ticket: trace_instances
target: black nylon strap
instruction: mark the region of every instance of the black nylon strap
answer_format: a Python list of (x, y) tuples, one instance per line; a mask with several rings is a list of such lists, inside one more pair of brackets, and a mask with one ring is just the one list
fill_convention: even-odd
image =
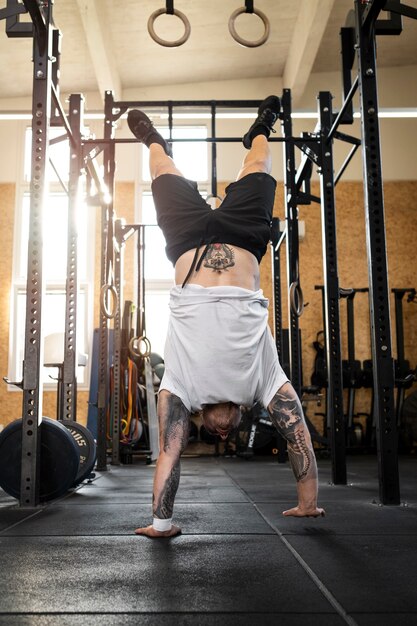
[(172, 15), (174, 14), (174, 0), (166, 0), (166, 13)]
[(254, 0), (245, 0), (246, 11), (244, 12), (249, 13), (253, 13), (254, 11)]

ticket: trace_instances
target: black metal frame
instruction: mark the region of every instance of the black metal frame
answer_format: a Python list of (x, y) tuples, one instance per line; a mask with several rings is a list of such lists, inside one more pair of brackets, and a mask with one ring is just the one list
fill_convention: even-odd
[[(114, 185), (114, 148), (117, 143), (135, 143), (136, 139), (115, 138), (113, 132), (114, 123), (130, 108), (152, 109), (160, 111), (168, 109), (168, 118), (170, 134), (169, 141), (191, 141), (172, 137), (173, 108), (208, 108), (211, 113), (211, 137), (196, 140), (212, 143), (212, 180), (211, 195), (217, 198), (216, 142), (241, 142), (241, 137), (215, 137), (215, 116), (219, 108), (257, 108), (261, 101), (243, 100), (202, 101), (197, 100), (165, 101), (115, 101), (112, 92), (105, 92), (105, 116), (104, 125), (105, 131), (103, 139), (88, 139), (83, 142), (83, 152), (87, 155), (94, 151), (94, 155), (103, 152), (106, 185), (111, 195)], [(291, 94), (287, 89), (283, 97), (283, 136), (271, 138), (271, 141), (281, 142), (284, 146), (285, 159), (290, 158), (293, 165), (287, 168), (287, 227), (280, 240), (276, 242), (274, 256), (277, 264), (281, 242), (285, 239), (287, 243), (287, 262), (290, 284), (297, 283), (299, 290), (298, 257), (298, 214), (297, 203), (310, 203), (312, 198), (307, 191), (311, 169), (308, 165), (302, 182), (296, 180), (294, 149), (295, 144), (305, 148), (306, 144), (319, 141), (314, 137), (292, 137)], [(107, 385), (109, 326), (107, 317), (101, 312), (100, 331), (98, 414), (98, 470), (107, 470), (106, 453), (107, 449), (106, 430), (107, 399), (108, 393)], [(113, 250), (114, 214), (112, 203), (102, 210), (102, 285), (108, 284), (112, 278), (110, 268), (113, 258), (117, 258), (118, 250)], [(293, 384), (301, 398), (301, 346), (298, 319), (298, 315), (289, 307), (292, 323), (290, 336), (291, 372)], [(281, 325), (281, 297), (275, 297), (274, 306), (274, 315), (276, 330)], [(118, 451), (114, 450), (118, 434), (113, 431), (112, 463), (118, 463)], [(119, 285), (120, 280), (115, 278), (115, 285), (119, 298), (119, 308), (121, 305)], [(115, 326), (115, 341), (117, 342), (118, 317), (116, 313)], [(276, 292), (279, 273), (275, 271), (274, 286)], [(282, 329), (276, 336), (278, 351)], [(112, 362), (117, 376), (117, 358)], [(113, 419), (113, 429), (117, 429), (117, 420)], [(302, 185), (304, 191), (299, 190)]]
[[(32, 149), (31, 166), (28, 259), (24, 361), (22, 383), (12, 383), (23, 389), (20, 507), (37, 507), (39, 503), (41, 454), (40, 433), (42, 418), (42, 399), (43, 385), (41, 377), (41, 369), (43, 365), (42, 324), (42, 304), (45, 289), (42, 252), (43, 245), (42, 228), (45, 195), (48, 189), (46, 170), (49, 159), (49, 130), (52, 125), (64, 126), (65, 134), (53, 143), (69, 138), (70, 142), (69, 184), (68, 189), (61, 183), (68, 196), (68, 235), (64, 362), (60, 365), (60, 388), (57, 392), (60, 410), (57, 418), (76, 420), (76, 353), (77, 291), (77, 243), (76, 218), (82, 162), (80, 149), (83, 106), (82, 95), (71, 95), (69, 116), (67, 117), (59, 100), (59, 75), (60, 31), (54, 27), (52, 12), (53, 0), (46, 0), (41, 4), (35, 0), (24, 0), (24, 5), (14, 0), (8, 0), (6, 9), (0, 10), (0, 19), (6, 19), (6, 34), (10, 37), (33, 37)], [(19, 21), (22, 13), (29, 13), (33, 23)]]
[[(42, 229), (44, 198), (47, 190), (46, 171), (48, 160), (49, 122), (51, 106), (52, 58), (52, 6), (50, 2), (47, 14), (41, 13), (36, 2), (30, 3), (26, 1), (25, 5), (34, 20), (33, 52), (32, 143), (29, 230), (26, 311), (25, 340), (23, 371), (22, 443), (20, 507), (34, 507), (39, 504), (40, 472), (40, 428), (42, 420), (42, 398), (43, 386), (40, 374), (42, 365), (42, 303), (44, 292), (44, 283), (42, 255), (43, 240)], [(25, 36), (33, 34), (25, 31)]]
[(361, 3), (355, 0), (356, 20), (356, 40), (358, 60), (360, 104), (361, 112), (361, 128), (363, 144), (364, 197), (365, 203), (366, 238), (368, 262), (371, 339), (374, 385), (374, 414), (376, 418), (376, 432), (380, 499), (383, 504), (400, 504), (398, 460), (398, 442), (395, 415), (394, 390), (394, 372), (391, 343), (387, 256), (386, 251), (384, 203), (383, 193), (378, 111), (375, 41), (376, 21), (380, 12), (384, 8), (385, 0), (375, 0), (365, 8)]
[(71, 94), (69, 101), (69, 123), (72, 134), (70, 153), (68, 197), (68, 229), (66, 303), (64, 349), (64, 358), (62, 376), (62, 410), (60, 414), (60, 418), (76, 421), (76, 396), (77, 392), (76, 373), (78, 363), (77, 340), (77, 310), (78, 288), (78, 265), (77, 261), (78, 245), (77, 213), (79, 208), (81, 175), (82, 166), (80, 145), (84, 110), (84, 100), (81, 94)]
[(332, 107), (332, 98), (330, 92), (320, 92), (318, 100), (320, 123), (320, 140), (318, 160), (320, 167), (321, 209), (323, 236), (324, 292), (325, 312), (325, 335), (328, 381), (327, 414), (327, 423), (328, 433), (331, 443), (332, 472), (334, 484), (346, 484), (347, 479), (346, 470), (345, 429), (344, 422), (340, 327), (339, 298), (339, 284), (337, 258), (336, 217), (334, 188), (333, 159), (332, 139), (328, 137), (331, 127), (333, 118)]
[[(298, 199), (296, 177), (295, 152), (294, 142), (286, 141), (283, 148), (284, 170), (284, 181), (286, 233), (285, 239), (286, 243), (287, 273), (288, 286), (301, 292), (301, 288), (299, 272), (299, 240), (298, 217)], [(288, 312), (289, 328), (289, 357), (291, 382), (297, 394), (301, 398), (302, 377), (301, 364), (301, 346), (299, 328), (299, 316), (289, 300)], [(291, 93), (289, 89), (284, 89), (282, 97), (282, 132), (284, 138), (292, 137), (291, 100)]]
[[(355, 38), (351, 23), (342, 33), (344, 102), (338, 116), (332, 117), (330, 94), (322, 92), (319, 96), (320, 131), (297, 139), (292, 136), (290, 91), (284, 89), (282, 117), (284, 136), (270, 140), (283, 142), (285, 159), (287, 271), (290, 285), (295, 284), (300, 288), (298, 268), (298, 226), (297, 205), (319, 200), (310, 195), (309, 181), (313, 162), (320, 166), (322, 212), (325, 235), (324, 244), (326, 330), (328, 370), (334, 378), (328, 389), (332, 399), (328, 407), (331, 415), (333, 476), (334, 482), (345, 482), (346, 469), (342, 442), (341, 401), (339, 379), (340, 345), (338, 318), (338, 289), (334, 208), (334, 187), (361, 141), (338, 132), (338, 124), (352, 122), (352, 99), (358, 87), (361, 104), (361, 122), (365, 188), (365, 213), (370, 289), (371, 325), (380, 498), (383, 504), (398, 504), (400, 499), (397, 448), (397, 436), (394, 409), (394, 372), (391, 345), (389, 300), (377, 98), (375, 34), (400, 34), (402, 27), (402, 15), (417, 19), (417, 10), (396, 0), (373, 0), (365, 5), (355, 0)], [(114, 213), (112, 197), (104, 202), (104, 191), (114, 189), (115, 143), (131, 142), (135, 139), (115, 140), (113, 130), (114, 123), (127, 109), (137, 106), (143, 108), (166, 107), (166, 103), (158, 101), (139, 102), (135, 101), (115, 102), (111, 91), (105, 94), (104, 139), (82, 142), (79, 131), (81, 100), (78, 113), (72, 112), (68, 121), (59, 102), (58, 69), (60, 34), (53, 26), (51, 0), (41, 4), (35, 0), (24, 0), (24, 7), (15, 0), (7, 0), (7, 8), (0, 10), (0, 19), (6, 19), (6, 31), (9, 37), (33, 37), (33, 117), (32, 168), (28, 263), (25, 351), (23, 370), (23, 409), (21, 493), (21, 506), (37, 506), (39, 499), (40, 429), (42, 410), (42, 385), (40, 374), (42, 352), (41, 339), (41, 309), (44, 284), (42, 269), (42, 228), (43, 200), (46, 189), (46, 164), (48, 160), (49, 128), (60, 116), (75, 151), (81, 140), (81, 155), (76, 158), (70, 181), (70, 212), (77, 194), (76, 176), (83, 162), (88, 162), (89, 177), (95, 179), (102, 206), (102, 285), (113, 284), (118, 258), (114, 246)], [(76, 266), (74, 273), (74, 232), (70, 230), (69, 242), (64, 374), (66, 417), (74, 416), (75, 376)], [(108, 350), (108, 318), (102, 314), (100, 325), (98, 459), (97, 469), (106, 469), (106, 429)], [(212, 135), (215, 135), (215, 110), (222, 107), (256, 108), (260, 101), (169, 101), (169, 119), (172, 130), (172, 107), (208, 107), (212, 113)], [(301, 374), (298, 317), (290, 307), (290, 339), (291, 373), (296, 391), (301, 393)], [(349, 142), (353, 147), (338, 175), (333, 177), (331, 147), (333, 137)], [(105, 174), (103, 187), (91, 160), (102, 150), (104, 158)], [(216, 176), (216, 142), (241, 141), (236, 138), (212, 136), (204, 141), (212, 142), (213, 172)], [(358, 57), (358, 76), (352, 84), (350, 74), (353, 63), (352, 41)], [(294, 148), (297, 144), (305, 154), (297, 173), (295, 167)], [(19, 14), (30, 13), (32, 24), (19, 22)], [(389, 20), (378, 19), (382, 10), (389, 10)], [(274, 248), (279, 251), (279, 241)], [(217, 193), (217, 185), (211, 189)]]

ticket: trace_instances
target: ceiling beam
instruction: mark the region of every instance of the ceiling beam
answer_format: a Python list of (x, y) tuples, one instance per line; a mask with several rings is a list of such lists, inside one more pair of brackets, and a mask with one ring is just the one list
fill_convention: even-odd
[(104, 13), (103, 0), (76, 0), (80, 14), (91, 59), (95, 72), (98, 89), (103, 100), (106, 89), (114, 92), (116, 100), (120, 100), (122, 95), (121, 82), (116, 66), (115, 61), (116, 56), (108, 36), (110, 29), (108, 22)]
[(288, 54), (283, 76), (283, 84), (284, 88), (291, 89), (294, 103), (298, 101), (303, 93), (308, 80), (334, 4), (336, 0), (302, 0), (301, 3)]

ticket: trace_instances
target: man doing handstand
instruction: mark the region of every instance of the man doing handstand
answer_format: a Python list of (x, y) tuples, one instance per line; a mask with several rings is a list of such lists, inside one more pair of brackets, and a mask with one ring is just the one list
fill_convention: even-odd
[(158, 401), (160, 452), (155, 471), (153, 493), (153, 523), (134, 532), (151, 537), (170, 537), (181, 533), (180, 528), (172, 524), (174, 501), (180, 478), (180, 458), (188, 443), (191, 412), (201, 411), (204, 427), (224, 439), (241, 422), (240, 406), (252, 407), (257, 400), (266, 407), (277, 430), (287, 440), (289, 459), (296, 479), (298, 504), (282, 514), (297, 517), (325, 515), (323, 509), (317, 507), (318, 480), (315, 456), (299, 398), (280, 366), (274, 341), (268, 325), (268, 303), (260, 288), (259, 264), (267, 249), (269, 241), (276, 182), (271, 175), (271, 154), (267, 140), (280, 112), (279, 97), (269, 96), (260, 105), (257, 118), (243, 138), (243, 144), (248, 151), (236, 180), (227, 187), (225, 198), (217, 209), (213, 210), (198, 192), (196, 183), (185, 178), (171, 159), (171, 147), (154, 127), (150, 119), (142, 111), (130, 110), (127, 124), (137, 139), (149, 147), (152, 188), (158, 221), (166, 240), (166, 254), (175, 267), (175, 283), (170, 296), (170, 316), (164, 356), (165, 372), (161, 382)]

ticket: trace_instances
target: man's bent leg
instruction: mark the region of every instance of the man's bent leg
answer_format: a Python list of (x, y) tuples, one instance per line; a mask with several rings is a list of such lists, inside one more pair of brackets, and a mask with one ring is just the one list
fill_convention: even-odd
[(317, 465), (309, 431), (305, 422), (300, 401), (295, 391), (290, 383), (285, 383), (275, 395), (268, 407), (268, 411), (274, 424), (279, 432), (288, 441), (288, 455), (297, 483), (298, 505), (282, 513), (287, 516), (311, 516), (315, 517), (324, 516), (324, 510), (317, 507), (318, 484), (317, 475)]
[(270, 174), (272, 165), (272, 160), (270, 148), (266, 136), (262, 135), (257, 135), (252, 141), (252, 147), (246, 155), (236, 180), (239, 180), (248, 174), (261, 172)]
[(180, 456), (185, 449), (189, 439), (190, 413), (179, 398), (163, 389), (159, 394), (158, 407), (158, 412), (160, 431), (160, 451), (155, 470), (153, 490), (153, 511), (154, 523), (148, 527), (136, 529), (134, 533), (151, 537), (171, 537), (181, 533), (181, 529), (171, 524), (175, 498), (180, 478)]
[(181, 171), (177, 169), (172, 158), (166, 154), (162, 146), (157, 143), (151, 143), (149, 147), (149, 166), (152, 180), (163, 174), (172, 174), (183, 177)]

